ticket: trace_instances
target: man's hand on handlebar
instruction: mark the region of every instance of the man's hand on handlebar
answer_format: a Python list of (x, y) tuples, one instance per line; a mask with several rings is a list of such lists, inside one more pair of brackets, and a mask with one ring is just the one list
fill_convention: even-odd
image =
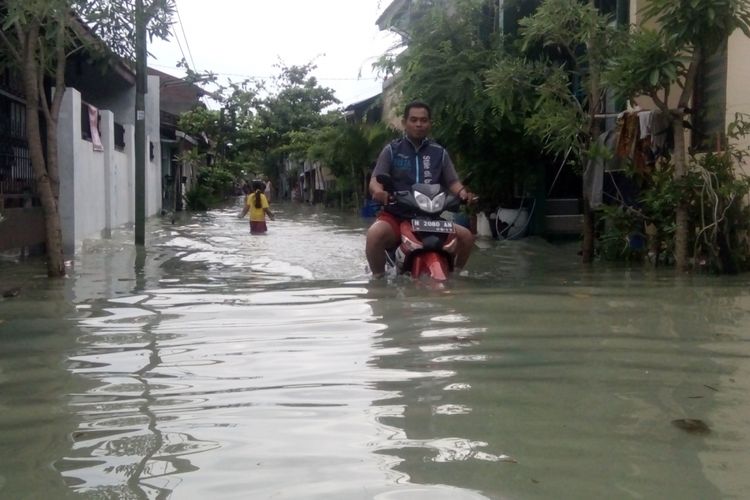
[(458, 192), (458, 196), (462, 201), (468, 205), (472, 205), (476, 203), (478, 199), (478, 197), (464, 187)]
[(372, 196), (373, 200), (380, 203), (384, 205), (389, 204), (391, 200), (391, 197), (389, 193), (383, 190), (375, 193)]

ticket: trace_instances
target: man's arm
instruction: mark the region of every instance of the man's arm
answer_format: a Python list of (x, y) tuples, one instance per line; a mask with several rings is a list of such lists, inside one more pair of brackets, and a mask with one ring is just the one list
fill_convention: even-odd
[(372, 199), (382, 204), (387, 204), (389, 200), (389, 194), (385, 191), (383, 186), (376, 180), (376, 176), (372, 175), (369, 185), (369, 189)]
[(391, 155), (390, 146), (386, 146), (381, 152), (379, 156), (375, 167), (373, 170), (369, 184), (369, 189), (372, 199), (382, 204), (387, 204), (389, 201), (389, 194), (384, 190), (384, 186), (376, 180), (378, 174), (390, 174), (391, 160)]
[(463, 184), (459, 179), (454, 165), (447, 151), (445, 151), (443, 161), (443, 174), (444, 185), (448, 188), (451, 193), (468, 203), (474, 201), (474, 196)]
[(457, 180), (449, 186), (449, 190), (456, 196), (464, 201), (469, 202), (473, 201), (474, 195), (459, 181)]

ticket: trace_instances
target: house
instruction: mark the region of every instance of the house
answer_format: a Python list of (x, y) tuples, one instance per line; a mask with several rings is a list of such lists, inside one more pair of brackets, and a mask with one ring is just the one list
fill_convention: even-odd
[[(122, 60), (115, 58), (99, 59), (85, 49), (77, 51), (67, 59), (65, 69), (66, 87), (58, 122), (58, 160), (60, 176), (59, 208), (64, 252), (73, 254), (85, 238), (107, 237), (115, 227), (135, 221), (135, 153), (134, 142), (136, 89), (134, 70)], [(5, 69), (0, 96), (0, 108), (9, 114), (2, 113), (0, 121), (0, 197), (5, 219), (0, 225), (0, 251), (40, 249), (44, 242), (44, 223), (32, 173), (25, 127), (25, 103), (17, 74), (11, 69)], [(158, 214), (162, 207), (162, 189), (159, 101), (159, 76), (148, 76), (146, 106), (146, 216)], [(77, 28), (83, 36), (94, 37), (82, 22)], [(51, 95), (55, 90), (49, 82), (45, 82), (47, 94)]]
[[(455, 11), (455, 2), (448, 0), (393, 0), (386, 8), (376, 21), (376, 25), (382, 30), (388, 29), (400, 35), (403, 39), (408, 41), (410, 31), (414, 23), (424, 16), (429, 9), (437, 7), (447, 10), (449, 13)], [(502, 0), (492, 0), (497, 2), (502, 5)]]
[[(72, 254), (84, 239), (109, 236), (115, 227), (134, 222), (135, 216), (135, 72), (120, 59), (110, 59), (105, 63), (95, 64), (85, 52), (80, 52), (66, 62), (66, 89), (58, 125), (60, 180), (60, 211), (64, 251)], [(158, 214), (162, 206), (161, 186), (159, 100), (159, 77), (150, 75), (147, 82), (146, 105), (146, 216)], [(97, 145), (97, 134), (101, 141)]]
[(0, 224), (0, 251), (11, 249), (21, 249), (38, 252), (40, 245), (45, 239), (43, 214), (38, 200), (35, 196), (35, 188), (26, 132), (25, 101), (19, 73), (10, 68), (0, 68), (0, 213), (2, 217)]
[(325, 192), (335, 188), (336, 179), (327, 166), (318, 161), (308, 160), (298, 160), (288, 156), (284, 161), (283, 173), (280, 178), (279, 195), (285, 198), (289, 198), (293, 201), (298, 201), (312, 204), (325, 203)]
[(351, 104), (345, 107), (343, 111), (345, 119), (352, 123), (364, 122), (367, 123), (376, 123), (381, 121), (383, 108), (382, 99), (382, 93), (371, 97)]
[[(747, 98), (747, 82), (750, 77), (750, 39), (738, 28), (729, 38), (724, 46), (716, 54), (706, 54), (696, 82), (691, 107), (701, 109), (701, 113), (690, 117), (693, 130), (686, 139), (694, 151), (702, 151), (714, 149), (724, 140), (727, 126), (733, 122), (737, 113), (750, 113), (750, 102)], [(643, 23), (641, 9), (648, 4), (648, 0), (629, 0), (628, 20), (632, 23)], [(653, 108), (653, 103), (645, 97), (638, 100), (642, 108)], [(746, 137), (739, 141), (738, 146), (745, 149), (750, 145), (750, 138)], [(670, 93), (673, 100), (669, 103), (674, 104), (680, 89), (676, 89)]]
[(180, 211), (184, 209), (184, 196), (197, 181), (198, 165), (186, 154), (193, 149), (207, 147), (206, 138), (190, 136), (178, 128), (178, 119), (181, 114), (206, 105), (201, 100), (206, 94), (205, 90), (195, 84), (149, 67), (149, 75), (158, 76), (160, 80), (160, 127), (162, 192), (162, 205), (164, 210), (173, 211)]

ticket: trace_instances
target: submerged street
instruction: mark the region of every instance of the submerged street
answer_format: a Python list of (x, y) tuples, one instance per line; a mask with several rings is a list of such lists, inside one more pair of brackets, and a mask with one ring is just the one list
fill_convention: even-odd
[(577, 243), (552, 244), (535, 237), (517, 241), (481, 241), (463, 275), (439, 290), (403, 278), (370, 283), (364, 255), (364, 236), (369, 220), (299, 204), (277, 205), (267, 236), (250, 236), (247, 221), (237, 220), (238, 204), (205, 213), (149, 220), (146, 250), (135, 251), (132, 230), (117, 231), (111, 239), (87, 241), (73, 260), (66, 280), (49, 281), (40, 262), (0, 262), (0, 290), (16, 290), (0, 304), (0, 498), (138, 498), (211, 499), (282, 498), (327, 499), (742, 498), (750, 491), (750, 277), (674, 276), (674, 271), (598, 263), (587, 269), (579, 264)]

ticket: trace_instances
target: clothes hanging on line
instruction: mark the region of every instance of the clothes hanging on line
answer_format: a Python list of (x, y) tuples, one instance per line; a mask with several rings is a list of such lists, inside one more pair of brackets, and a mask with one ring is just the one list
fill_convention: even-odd
[(615, 127), (601, 134), (597, 140), (600, 150), (608, 152), (591, 159), (586, 166), (583, 176), (583, 188), (592, 209), (600, 208), (607, 200), (631, 206), (636, 202), (638, 194), (637, 183), (624, 171), (629, 162), (633, 172), (643, 177), (650, 176), (657, 159), (668, 152), (671, 136), (668, 118), (659, 110), (644, 111), (640, 110), (620, 112)]
[(603, 203), (603, 191), (604, 173), (608, 170), (617, 170), (621, 168), (621, 159), (614, 153), (619, 144), (619, 134), (615, 129), (610, 129), (601, 134), (597, 140), (598, 145), (600, 150), (606, 150), (610, 152), (609, 156), (598, 155), (589, 161), (583, 174), (583, 188), (588, 198), (591, 209), (600, 207)]

